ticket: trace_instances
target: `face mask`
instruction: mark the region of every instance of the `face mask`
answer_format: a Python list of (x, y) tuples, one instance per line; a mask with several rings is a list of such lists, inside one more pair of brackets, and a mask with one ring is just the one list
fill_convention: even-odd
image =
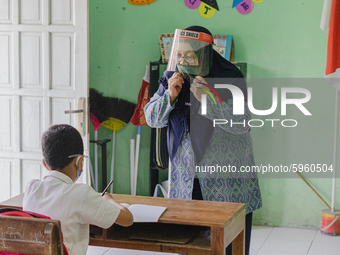
[[(83, 156), (78, 156), (76, 162), (77, 172), (77, 176), (74, 182), (76, 182), (80, 176), (82, 172), (82, 170), (81, 172), (78, 168), (78, 163), (79, 159)], [(82, 163), (82, 168), (83, 166), (83, 161)]]
[(181, 73), (183, 75), (184, 79), (194, 79), (196, 75), (201, 75), (199, 74), (198, 73), (198, 66), (194, 66), (186, 65), (177, 64), (176, 67), (177, 71)]

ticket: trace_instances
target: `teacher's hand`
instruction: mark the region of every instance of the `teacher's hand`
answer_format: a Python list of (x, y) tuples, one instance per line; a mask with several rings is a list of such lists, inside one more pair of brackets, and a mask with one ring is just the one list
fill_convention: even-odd
[(170, 103), (172, 105), (174, 101), (177, 97), (181, 91), (182, 87), (183, 82), (184, 83), (183, 75), (181, 73), (175, 72), (172, 76), (168, 81), (168, 87), (169, 91)]
[(210, 89), (206, 86), (202, 84), (207, 84), (207, 83), (204, 78), (200, 76), (196, 76), (191, 85), (190, 90), (198, 101), (201, 102), (201, 97), (203, 94), (207, 94), (206, 90), (207, 91), (210, 92)]

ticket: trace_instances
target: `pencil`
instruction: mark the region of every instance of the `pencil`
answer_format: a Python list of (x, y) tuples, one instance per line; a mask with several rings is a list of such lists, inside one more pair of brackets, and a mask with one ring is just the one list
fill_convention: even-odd
[(102, 193), (102, 197), (103, 196), (113, 182), (113, 180), (111, 180), (109, 184), (107, 186)]

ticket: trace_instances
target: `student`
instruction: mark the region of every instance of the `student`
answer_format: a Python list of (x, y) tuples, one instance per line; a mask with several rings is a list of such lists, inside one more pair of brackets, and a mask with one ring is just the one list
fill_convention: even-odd
[(115, 223), (126, 227), (132, 225), (133, 221), (133, 217), (129, 210), (115, 201), (110, 194), (105, 193), (103, 197), (87, 184), (75, 184), (83, 170), (83, 160), (84, 160), (82, 139), (78, 131), (70, 125), (53, 125), (42, 136), (43, 165), (51, 172), (42, 180), (32, 180), (26, 187), (23, 203), (23, 210), (42, 214), (51, 217), (51, 219), (60, 220), (64, 243), (67, 248), (70, 255), (81, 255), (86, 254), (89, 241), (89, 224), (95, 225), (106, 229)]
[[(225, 59), (212, 48), (213, 38), (209, 30), (199, 26), (193, 26), (180, 31), (176, 29), (171, 54), (166, 71), (163, 77), (159, 79), (159, 89), (144, 108), (146, 120), (149, 126), (155, 128), (167, 127), (167, 138), (170, 161), (169, 170), (169, 180), (170, 184), (169, 197), (183, 199), (199, 199), (203, 200), (245, 203), (246, 207), (245, 254), (249, 254), (252, 220), (252, 212), (262, 207), (262, 200), (256, 172), (248, 174), (238, 171), (242, 166), (255, 166), (250, 130), (250, 126), (241, 123), (247, 123), (251, 117), (246, 100), (244, 103), (245, 115), (233, 115), (233, 99), (228, 89), (216, 89), (217, 93), (213, 91), (213, 84), (231, 84), (239, 88), (245, 96), (247, 92), (245, 81), (242, 74), (237, 67)], [(216, 166), (233, 168), (234, 172), (220, 171), (211, 172), (204, 170)], [(224, 120), (236, 123), (236, 125), (213, 125), (213, 119)], [(232, 246), (228, 245), (226, 254), (231, 254)], [(205, 98), (205, 114), (201, 113), (203, 103)]]

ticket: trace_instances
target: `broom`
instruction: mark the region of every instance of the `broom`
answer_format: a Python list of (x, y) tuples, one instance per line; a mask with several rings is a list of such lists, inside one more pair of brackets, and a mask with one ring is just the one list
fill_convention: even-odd
[[(105, 98), (104, 97), (101, 93), (96, 90), (92, 88), (90, 88), (90, 120), (93, 125), (94, 125), (95, 137), (95, 141), (99, 140), (98, 139), (98, 128), (102, 125), (100, 124), (108, 118), (104, 115), (104, 110), (102, 102), (103, 102)], [(93, 176), (93, 172), (91, 169), (91, 176), (93, 180), (94, 189), (98, 192), (98, 144), (96, 143), (94, 144), (95, 148), (95, 177)]]
[[(103, 122), (102, 125), (107, 128), (113, 131), (112, 144), (112, 152), (110, 180), (114, 180), (114, 160), (115, 138), (115, 132), (124, 127), (130, 120), (134, 112), (135, 104), (122, 99), (115, 98), (111, 97), (106, 97), (103, 102), (103, 106), (105, 109), (105, 114), (109, 118)], [(112, 186), (110, 188), (110, 194), (113, 190)]]

